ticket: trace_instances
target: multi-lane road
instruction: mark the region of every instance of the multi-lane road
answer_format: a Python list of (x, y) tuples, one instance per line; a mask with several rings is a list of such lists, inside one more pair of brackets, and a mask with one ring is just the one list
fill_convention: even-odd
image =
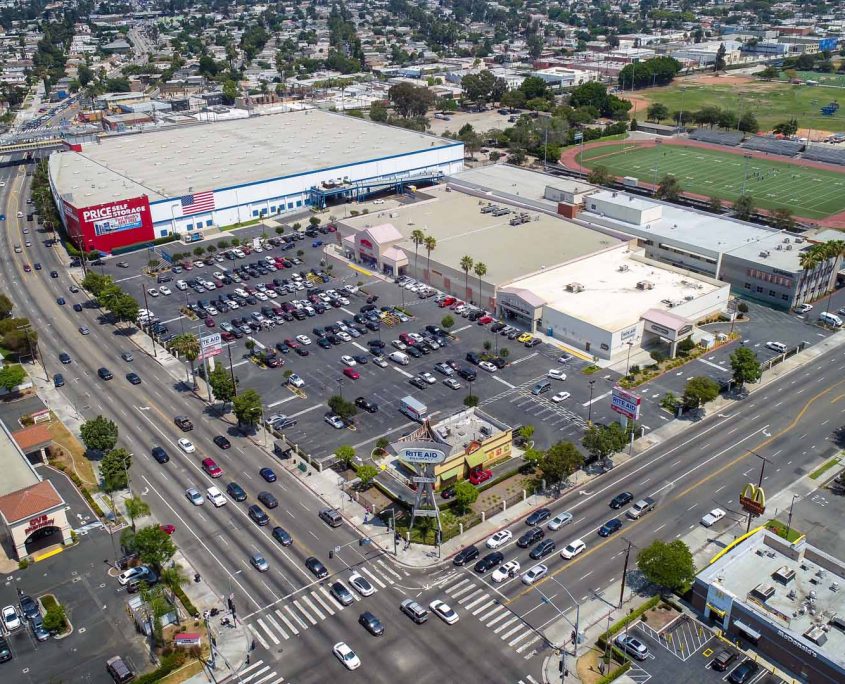
[[(655, 538), (671, 539), (699, 534), (698, 519), (716, 505), (732, 512), (710, 532), (701, 534), (701, 542), (734, 524), (737, 534), (745, 529), (735, 503), (742, 484), (757, 479), (763, 458), (768, 459), (763, 482), (769, 497), (820, 463), (834, 448), (829, 438), (842, 422), (845, 394), (842, 354), (831, 352), (653, 448), (555, 503), (554, 510), (570, 510), (575, 518), (566, 528), (546, 534), (561, 548), (572, 539), (583, 538), (588, 549), (571, 562), (556, 554), (545, 558), (551, 576), (529, 588), (517, 578), (497, 585), (467, 568), (453, 568), (449, 562), (424, 570), (406, 570), (374, 547), (357, 545), (358, 533), (346, 525), (332, 530), (316, 517), (323, 503), (297, 481), (281, 473), (278, 483), (266, 484), (257, 474), (272, 458), (235, 433), (154, 360), (139, 352), (121, 330), (98, 321), (99, 311), (91, 306), (78, 313), (70, 307), (86, 297), (68, 292), (67, 257), (33, 226), (26, 237), (16, 214), (28, 195), (24, 168), (4, 168), (0, 202), (7, 217), (0, 271), (9, 294), (38, 331), (48, 374), (62, 371), (68, 384), (47, 394), (48, 402), (67, 401), (85, 418), (104, 413), (119, 425), (122, 443), (133, 453), (132, 486), (146, 498), (159, 522), (176, 525), (175, 541), (219, 596), (234, 593), (237, 608), (258, 644), (252, 667), (260, 660), (261, 681), (322, 681), (333, 672), (362, 680), (391, 682), (406, 675), (422, 681), (539, 681), (541, 660), (552, 652), (547, 641), (556, 641), (570, 629), (559, 624), (559, 610), (571, 613), (572, 605), (561, 585), (580, 603), (619, 600), (606, 590), (619, 581), (628, 540), (635, 552)], [(253, 501), (260, 490), (271, 490), (280, 501), (269, 527), (259, 528), (247, 518), (245, 504), (194, 507), (184, 496), (186, 486), (204, 487), (237, 479)], [(596, 529), (618, 513), (608, 508), (609, 499), (623, 490), (657, 499), (657, 509), (635, 522), (624, 520), (622, 530), (606, 540), (597, 536)], [(409, 596), (425, 604), (435, 598), (445, 598), (462, 617), (450, 627), (433, 616), (419, 627), (399, 612), (399, 602)], [(376, 593), (343, 609), (326, 591), (335, 577), (346, 578), (356, 568), (375, 586)], [(330, 655), (331, 644), (346, 640), (361, 656), (363, 668), (347, 675)], [(370, 637), (356, 622), (365, 608), (376, 614), (387, 627), (383, 638)], [(213, 483), (198, 466), (201, 456), (213, 456), (225, 471), (221, 480)], [(303, 565), (311, 554), (324, 561), (331, 579), (318, 582)], [(295, 538), (292, 546), (283, 548), (268, 534), (273, 525), (281, 525)], [(517, 558), (524, 569), (535, 563), (512, 542), (504, 548), (506, 560)], [(258, 550), (271, 562), (268, 573), (259, 573), (249, 565), (248, 556)], [(172, 422), (175, 414), (189, 415), (197, 428), (184, 435)], [(161, 466), (149, 456), (152, 445), (164, 446), (172, 460)], [(182, 454), (175, 444), (185, 435), (197, 446), (196, 454)], [(210, 441), (216, 434), (228, 434), (233, 448), (223, 452)], [(96, 370), (105, 365), (116, 377), (107, 383), (98, 379)], [(142, 377), (142, 385), (132, 386), (123, 377), (130, 369)], [(34, 243), (20, 255), (11, 248), (28, 238)], [(23, 263), (41, 262), (44, 270), (25, 273)], [(57, 359), (60, 352), (70, 353), (73, 362), (65, 367)], [(121, 351), (136, 352), (131, 365), (119, 359)], [(510, 526), (515, 538), (527, 528), (521, 523)], [(92, 330), (87, 337), (77, 332), (81, 324)], [(61, 273), (58, 279), (48, 277), (54, 267)], [(329, 550), (344, 547), (329, 560)]]

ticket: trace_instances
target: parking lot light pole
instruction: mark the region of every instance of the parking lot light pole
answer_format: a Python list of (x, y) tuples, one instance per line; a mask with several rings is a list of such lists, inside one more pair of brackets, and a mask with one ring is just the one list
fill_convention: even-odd
[(342, 401), (343, 397), (343, 379), (338, 377), (337, 381), (339, 388), (339, 395)]
[(794, 503), (796, 499), (800, 498), (800, 495), (795, 494), (797, 495), (793, 495), (789, 510), (787, 527), (785, 535), (788, 542), (789, 533), (791, 528), (791, 522), (793, 513), (793, 509)]
[(588, 419), (587, 423), (588, 427), (591, 425), (591, 417), (592, 403), (595, 380), (593, 379), (589, 381), (589, 388), (590, 396), (589, 394), (588, 413)]

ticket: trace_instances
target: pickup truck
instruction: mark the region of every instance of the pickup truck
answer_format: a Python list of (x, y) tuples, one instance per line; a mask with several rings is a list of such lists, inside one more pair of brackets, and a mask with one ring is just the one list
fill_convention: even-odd
[(654, 509), (656, 503), (651, 497), (645, 497), (634, 504), (631, 508), (626, 511), (626, 516), (631, 519), (637, 519)]

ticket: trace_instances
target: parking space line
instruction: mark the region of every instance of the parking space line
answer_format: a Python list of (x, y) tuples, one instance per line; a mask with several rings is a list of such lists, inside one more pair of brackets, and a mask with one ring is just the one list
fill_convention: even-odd
[(607, 392), (594, 398), (590, 401), (585, 402), (581, 405), (584, 407), (587, 407), (594, 403), (611, 395), (611, 391)]
[(512, 389), (516, 389), (516, 386), (510, 383), (495, 375), (494, 376), (493, 374), (492, 379), (502, 384), (503, 384)]
[(318, 404), (302, 410), (296, 413), (290, 415), (289, 418), (293, 418), (298, 417), (314, 410), (319, 409), (325, 406), (325, 404)]
[(413, 376), (413, 375), (403, 370), (397, 366), (392, 366), (393, 369), (408, 378), (414, 377)]
[(290, 395), (292, 396), (287, 397), (275, 402), (265, 405), (269, 408), (273, 408), (280, 405), (293, 400), (297, 399), (298, 397), (294, 395)]

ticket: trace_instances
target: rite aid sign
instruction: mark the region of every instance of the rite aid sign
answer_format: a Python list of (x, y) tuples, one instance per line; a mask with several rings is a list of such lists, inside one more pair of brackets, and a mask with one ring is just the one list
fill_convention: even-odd
[(612, 410), (633, 420), (639, 420), (640, 411), (641, 397), (616, 386), (612, 389), (611, 400), (611, 406)]
[(445, 460), (446, 455), (442, 450), (431, 449), (405, 448), (401, 450), (402, 455), (401, 459), (411, 463), (432, 464), (437, 464), (441, 463)]

